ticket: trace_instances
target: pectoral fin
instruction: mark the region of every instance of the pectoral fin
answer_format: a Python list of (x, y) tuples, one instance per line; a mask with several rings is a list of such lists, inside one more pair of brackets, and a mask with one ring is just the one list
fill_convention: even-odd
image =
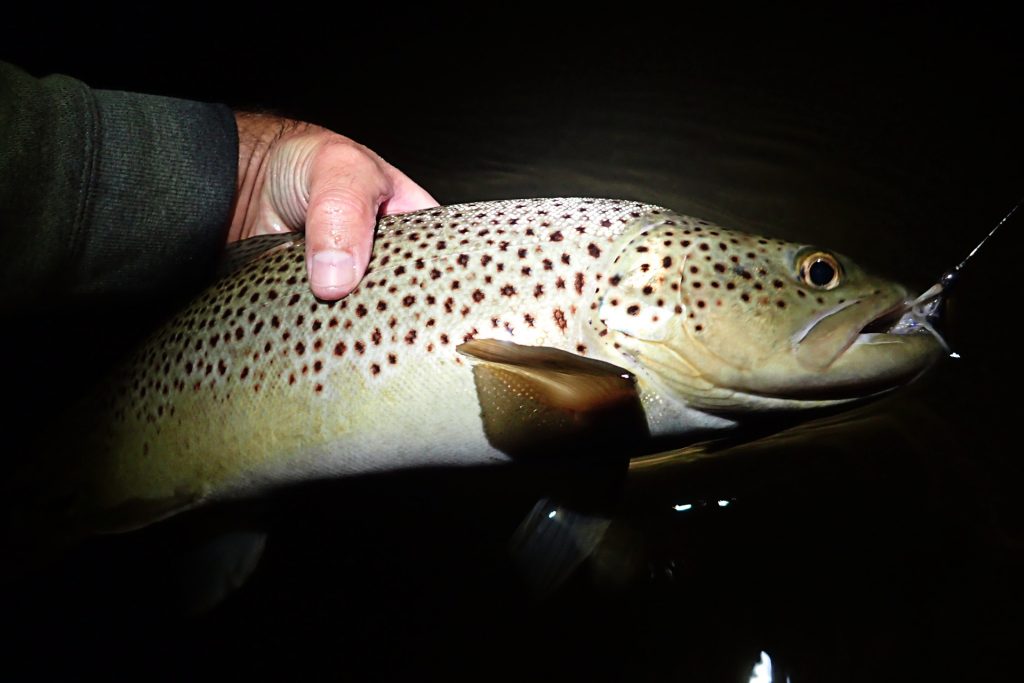
[(576, 450), (582, 448), (605, 450), (621, 457), (628, 457), (650, 435), (632, 374), (614, 365), (552, 348), (525, 346), (500, 340), (480, 339), (461, 344), (457, 351), (475, 360), (473, 371), (485, 434), (493, 446), (512, 456), (534, 456), (562, 449)]
[(198, 505), (205, 496), (201, 493), (184, 489), (180, 489), (171, 496), (159, 499), (131, 499), (104, 511), (82, 515), (92, 533), (121, 533), (136, 530), (175, 515)]
[(538, 599), (545, 598), (559, 587), (592, 555), (600, 544), (611, 522), (608, 518), (584, 514), (545, 498), (538, 502), (520, 525), (509, 544), (509, 550), (524, 579), (531, 588)]

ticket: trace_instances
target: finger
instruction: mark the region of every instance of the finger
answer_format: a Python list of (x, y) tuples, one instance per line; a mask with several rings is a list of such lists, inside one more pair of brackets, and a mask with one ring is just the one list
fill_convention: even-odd
[(373, 160), (359, 149), (345, 146), (325, 148), (311, 168), (309, 203), (306, 219), (307, 263), (311, 288), (317, 297), (327, 300), (336, 300), (348, 294), (356, 285), (364, 273), (369, 260), (376, 220), (382, 202), (391, 195), (391, 183)]
[(392, 196), (386, 199), (380, 209), (381, 215), (388, 215), (409, 212), (438, 206), (438, 202), (424, 189), (396, 168), (385, 163), (385, 171), (391, 182)]

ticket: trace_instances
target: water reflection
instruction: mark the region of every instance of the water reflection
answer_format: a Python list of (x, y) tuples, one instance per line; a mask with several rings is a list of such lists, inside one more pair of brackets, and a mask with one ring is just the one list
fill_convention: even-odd
[(749, 683), (791, 683), (791, 679), (788, 675), (783, 679), (776, 679), (773, 670), (772, 660), (766, 651), (761, 651), (759, 661), (754, 667), (749, 679)]

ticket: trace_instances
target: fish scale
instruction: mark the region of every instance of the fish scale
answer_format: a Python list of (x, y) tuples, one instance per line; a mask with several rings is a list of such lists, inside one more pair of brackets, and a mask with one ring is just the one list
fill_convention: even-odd
[[(436, 208), (381, 219), (368, 271), (357, 289), (339, 302), (317, 301), (308, 288), (304, 242), (300, 238), (274, 246), (225, 276), (154, 336), (111, 383), (87, 438), (74, 444), (82, 468), (73, 475), (77, 509), (84, 519), (97, 512), (120, 518), (97, 525), (140, 525), (210, 499), (255, 493), (289, 481), (426, 465), (463, 465), (508, 461), (510, 451), (491, 437), (518, 444), (516, 433), (581, 422), (562, 413), (530, 423), (553, 385), (563, 392), (551, 404), (570, 405), (584, 396), (601, 406), (603, 393), (623, 394), (607, 377), (633, 379), (649, 432), (669, 436), (735, 426), (737, 412), (807, 408), (847, 401), (906, 382), (929, 365), (932, 349), (921, 337), (887, 335), (883, 346), (858, 331), (906, 298), (905, 289), (844, 264), (842, 288), (819, 287), (807, 281), (801, 261), (811, 248), (732, 231), (655, 206), (633, 201), (577, 198), (496, 201)], [(511, 402), (501, 403), (501, 392), (514, 392)]]
[[(135, 359), (116, 386), (113, 416), (96, 449), (108, 460), (95, 483), (105, 504), (115, 504), (127, 491), (144, 498), (167, 498), (186, 488), (202, 498), (213, 493), (245, 491), (275, 481), (393, 468), (411, 464), (467, 464), (507, 459), (488, 444), (479, 425), (471, 379), (455, 346), (478, 336), (589, 353), (580, 323), (580, 303), (601, 276), (602, 257), (630, 223), (657, 207), (637, 202), (589, 199), (561, 199), (466, 204), (382, 219), (367, 274), (358, 289), (339, 302), (320, 302), (310, 294), (306, 280), (304, 245), (300, 240), (275, 248), (216, 284), (158, 334)], [(435, 407), (441, 390), (449, 408), (443, 421), (430, 410), (425, 420), (413, 406)], [(411, 447), (408, 430), (419, 435)]]

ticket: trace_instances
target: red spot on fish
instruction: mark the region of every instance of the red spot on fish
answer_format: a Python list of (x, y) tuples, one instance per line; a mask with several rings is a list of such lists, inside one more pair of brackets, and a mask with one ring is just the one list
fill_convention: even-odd
[(562, 332), (565, 332), (567, 325), (566, 318), (564, 312), (560, 309), (555, 309), (553, 312), (553, 317), (556, 324)]

